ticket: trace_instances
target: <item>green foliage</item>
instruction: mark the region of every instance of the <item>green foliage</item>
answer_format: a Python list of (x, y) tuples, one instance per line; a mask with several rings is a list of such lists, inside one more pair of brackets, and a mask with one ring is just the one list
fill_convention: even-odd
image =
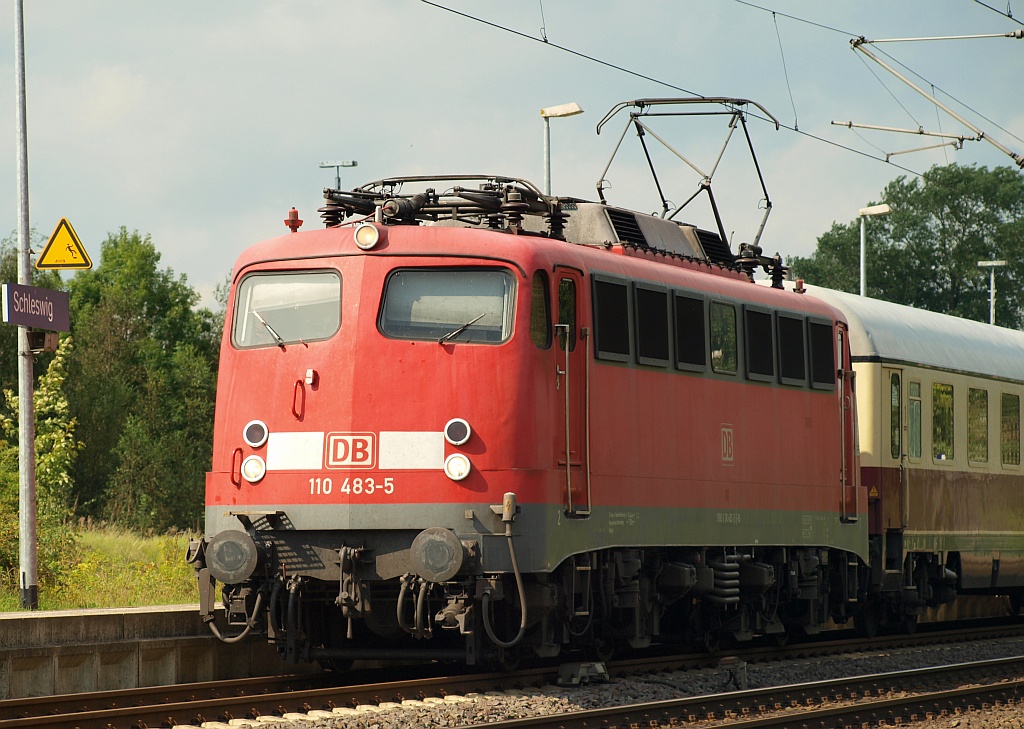
[[(881, 198), (893, 208), (891, 216), (866, 218), (867, 292), (869, 296), (971, 319), (987, 321), (989, 308), (989, 273), (976, 265), (980, 260), (1005, 259), (1010, 265), (996, 270), (998, 324), (1019, 328), (1024, 320), (1024, 178), (1016, 169), (951, 165), (931, 168), (919, 179), (898, 178), (887, 186)], [(837, 223), (819, 238), (816, 252), (808, 258), (797, 257), (790, 262), (795, 275), (811, 284), (852, 292), (859, 291), (860, 220), (845, 224)]]
[[(40, 591), (40, 607), (47, 610), (137, 606), (190, 603), (195, 601), (196, 584), (194, 570), (183, 558), (191, 535), (184, 533), (171, 533), (161, 536), (144, 536), (109, 526), (97, 528), (83, 520), (73, 533), (78, 548), (60, 584)], [(0, 611), (13, 611), (19, 608), (19, 593), (15, 585), (0, 589)]]
[(194, 526), (201, 513), (202, 495), (212, 447), (212, 416), (219, 337), (216, 315), (205, 309), (193, 309), (199, 297), (183, 276), (177, 279), (169, 269), (159, 270), (160, 255), (149, 238), (123, 228), (103, 242), (100, 268), (79, 273), (70, 283), (72, 327), (79, 342), (74, 363), (76, 377), (67, 387), (73, 414), (79, 419), (86, 447), (76, 465), (75, 481), (80, 513), (112, 520), (128, 527), (161, 529)]
[[(48, 370), (41, 378), (34, 392), (37, 518), (36, 522), (38, 570), (41, 584), (58, 585), (75, 553), (75, 539), (67, 525), (71, 514), (72, 469), (81, 444), (75, 438), (76, 422), (71, 416), (62, 388), (67, 374), (67, 361), (73, 350), (71, 338), (66, 336), (62, 342)], [(0, 579), (5, 584), (16, 586), (19, 569), (19, 466), (18, 397), (9, 389), (4, 391), (4, 407), (0, 412), (0, 542)]]

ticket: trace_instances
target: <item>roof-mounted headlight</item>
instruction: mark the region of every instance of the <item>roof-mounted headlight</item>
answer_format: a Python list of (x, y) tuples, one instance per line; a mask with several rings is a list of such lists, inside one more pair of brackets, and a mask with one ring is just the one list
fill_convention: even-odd
[(354, 233), (354, 239), (358, 248), (365, 251), (373, 249), (378, 243), (380, 239), (380, 231), (373, 223), (367, 222), (363, 222), (356, 226)]

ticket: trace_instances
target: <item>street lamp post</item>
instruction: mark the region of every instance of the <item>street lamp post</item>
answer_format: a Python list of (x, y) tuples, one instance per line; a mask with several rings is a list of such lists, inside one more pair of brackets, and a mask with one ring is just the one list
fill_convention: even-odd
[(991, 260), (989, 261), (978, 261), (977, 266), (983, 268), (988, 268), (990, 273), (990, 324), (995, 325), (995, 281), (994, 276), (996, 268), (1007, 265), (1007, 260)]
[(888, 204), (880, 204), (859, 209), (860, 223), (860, 296), (866, 296), (866, 242), (865, 221), (867, 216), (885, 215), (889, 214), (893, 211)]
[(356, 167), (358, 163), (353, 160), (345, 160), (341, 161), (336, 161), (320, 162), (319, 167), (324, 169), (329, 168), (334, 168), (336, 172), (336, 182), (335, 189), (339, 190), (341, 189), (340, 178), (340, 169), (343, 167)]
[(544, 120), (544, 190), (546, 195), (551, 195), (550, 170), (550, 130), (549, 119), (553, 117), (565, 117), (577, 115), (583, 113), (583, 109), (575, 102), (565, 104), (541, 109), (540, 113)]

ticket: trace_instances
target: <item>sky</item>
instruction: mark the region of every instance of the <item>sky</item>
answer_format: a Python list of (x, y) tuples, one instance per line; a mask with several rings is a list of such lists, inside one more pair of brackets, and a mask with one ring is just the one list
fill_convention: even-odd
[[(712, 96), (750, 99), (767, 109), (782, 125), (780, 131), (752, 106), (746, 122), (772, 207), (761, 241), (766, 253), (806, 257), (833, 223), (853, 223), (861, 207), (878, 202), (886, 185), (900, 175), (912, 179), (935, 164), (1013, 166), (1013, 160), (986, 141), (884, 157), (948, 139), (835, 126), (832, 121), (971, 135), (971, 131), (851, 47), (850, 40), (1008, 33), (1024, 29), (1024, 0), (860, 0), (856, 2), (703, 0), (437, 0), (437, 5), (415, 0), (246, 0), (139, 2), (104, 0), (33, 0), (25, 4), (30, 222), (45, 242), (62, 217), (69, 220), (96, 265), (106, 236), (123, 226), (151, 237), (164, 266), (185, 277), (207, 305), (245, 247), (288, 232), (282, 222), (293, 205), (308, 227), (318, 227), (323, 187), (334, 185), (335, 170), (318, 166), (323, 161), (355, 160), (358, 166), (340, 170), (345, 189), (390, 176), (462, 173), (512, 175), (543, 185), (543, 108), (576, 101), (585, 113), (551, 121), (552, 193), (590, 200), (628, 119), (622, 111), (596, 133), (598, 122), (619, 102), (656, 97)], [(1024, 39), (996, 38), (873, 44), (865, 47), (924, 87), (990, 137), (1024, 155)], [(754, 238), (764, 212), (764, 197), (742, 133), (734, 133), (711, 180), (733, 248)], [(17, 229), (14, 2), (0, 14), (0, 140), (0, 231)], [(725, 115), (649, 118), (651, 129), (704, 175), (713, 168), (729, 130)], [(659, 213), (661, 202), (636, 135), (628, 132), (604, 179), (609, 204)], [(648, 136), (660, 182), (673, 208), (696, 193), (702, 176)], [(710, 208), (701, 195), (676, 217), (712, 229)]]

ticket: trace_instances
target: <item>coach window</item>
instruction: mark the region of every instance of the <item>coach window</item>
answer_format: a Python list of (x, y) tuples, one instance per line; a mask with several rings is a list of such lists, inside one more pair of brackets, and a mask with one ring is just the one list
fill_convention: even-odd
[(921, 382), (912, 381), (907, 384), (909, 389), (908, 412), (909, 429), (908, 436), (908, 449), (910, 458), (920, 459), (922, 455), (922, 411)]
[(515, 296), (515, 280), (510, 272), (499, 269), (438, 269), (399, 269), (391, 273), (386, 282), (384, 299), (380, 315), (379, 326), (383, 334), (392, 338), (431, 341), (448, 344), (469, 342), (495, 344), (506, 341), (512, 333), (512, 315)]
[(595, 344), (595, 356), (600, 359), (624, 362), (628, 362), (632, 359), (630, 328), (629, 294), (628, 285), (624, 282), (595, 275), (593, 279), (593, 293)]
[(954, 459), (954, 392), (952, 384), (934, 383), (932, 389), (932, 427), (933, 431), (932, 444), (932, 455), (934, 460), (941, 461), (946, 461)]
[(566, 351), (566, 339), (568, 335), (568, 351), (574, 351), (576, 346), (577, 319), (576, 314), (576, 288), (575, 283), (572, 279), (564, 278), (559, 281), (559, 318), (558, 324), (568, 326), (568, 331), (564, 328), (558, 328), (558, 346), (561, 351)]
[(898, 460), (901, 458), (901, 407), (902, 400), (900, 374), (896, 373), (892, 373), (890, 383), (890, 450), (892, 458)]
[(548, 285), (547, 275), (542, 271), (536, 271), (533, 277), (531, 295), (531, 314), (530, 327), (531, 339), (538, 348), (546, 349), (550, 344), (550, 319)]
[(988, 463), (988, 394), (986, 390), (969, 388), (968, 397), (968, 461), (974, 463)]
[(1003, 465), (1019, 466), (1021, 462), (1020, 425), (1020, 396), (1011, 394), (1003, 393), (1001, 397), (1001, 460)]
[(831, 389), (835, 387), (836, 377), (835, 343), (833, 337), (833, 324), (829, 323), (809, 321), (808, 326), (808, 332), (811, 366), (811, 378), (812, 386), (816, 388)]
[(775, 355), (772, 318), (772, 312), (745, 306), (744, 313), (745, 317), (746, 361), (746, 374), (749, 379), (770, 382), (775, 382)]
[(720, 302), (712, 302), (710, 313), (710, 329), (712, 369), (716, 372), (727, 374), (737, 374), (738, 349), (736, 323), (736, 311), (734, 306)]
[(232, 343), (239, 348), (268, 347), (327, 339), (340, 329), (342, 280), (338, 272), (331, 270), (322, 271), (255, 273), (247, 276), (239, 283), (232, 327)]
[(634, 324), (636, 332), (637, 360), (639, 364), (667, 367), (670, 360), (669, 325), (669, 302), (667, 289), (637, 283), (634, 288)]
[(780, 312), (777, 316), (778, 342), (780, 379), (784, 384), (795, 385), (806, 385), (806, 373), (805, 326), (803, 318), (785, 314)]
[(678, 369), (699, 370), (703, 371), (707, 365), (705, 323), (705, 303), (703, 299), (676, 293), (674, 297), (674, 321), (676, 353), (676, 365)]

